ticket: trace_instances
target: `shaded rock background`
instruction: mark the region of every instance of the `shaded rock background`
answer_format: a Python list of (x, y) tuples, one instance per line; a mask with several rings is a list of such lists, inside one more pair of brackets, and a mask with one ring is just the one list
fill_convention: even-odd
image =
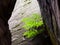
[(27, 16), (34, 14), (32, 13), (37, 13), (41, 14), (40, 11), (40, 10), (37, 0), (17, 0), (16, 5), (15, 3), (15, 7), (12, 13), (11, 17), (8, 22), (9, 26), (10, 31), (11, 29), (12, 37), (12, 45), (23, 45), (19, 43), (24, 40), (23, 37), (23, 35), (22, 35), (25, 31), (26, 30), (22, 29), (23, 22), (22, 24), (21, 19), (25, 18), (23, 17), (29, 17)]

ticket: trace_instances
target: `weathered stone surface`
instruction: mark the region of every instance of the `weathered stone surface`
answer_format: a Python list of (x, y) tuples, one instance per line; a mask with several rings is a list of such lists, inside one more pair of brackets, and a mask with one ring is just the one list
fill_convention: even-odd
[(23, 18), (28, 16), (34, 13), (39, 13), (40, 15), (40, 10), (37, 0), (17, 0), (16, 5), (15, 3), (15, 7), (12, 13), (12, 15), (8, 22), (10, 30), (11, 30), (12, 34), (12, 45), (21, 45), (19, 44), (23, 39), (23, 35), (22, 34), (26, 31), (22, 29), (23, 22), (22, 24), (21, 19), (23, 19)]

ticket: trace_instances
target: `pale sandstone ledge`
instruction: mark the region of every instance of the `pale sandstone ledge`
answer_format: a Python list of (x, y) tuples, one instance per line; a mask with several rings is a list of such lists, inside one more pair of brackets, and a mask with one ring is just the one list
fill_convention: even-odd
[[(10, 29), (12, 33), (12, 37), (13, 45), (18, 45), (18, 43), (22, 41), (23, 37), (22, 38), (22, 33), (26, 31), (22, 29), (22, 26), (23, 22), (22, 24), (21, 19), (23, 19), (23, 18), (28, 16), (34, 13), (38, 13), (41, 14), (40, 11), (40, 10), (37, 0), (17, 0), (17, 2), (16, 2), (14, 10), (13, 9), (12, 15), (8, 22), (9, 26), (9, 30)], [(15, 25), (20, 25), (18, 26)]]

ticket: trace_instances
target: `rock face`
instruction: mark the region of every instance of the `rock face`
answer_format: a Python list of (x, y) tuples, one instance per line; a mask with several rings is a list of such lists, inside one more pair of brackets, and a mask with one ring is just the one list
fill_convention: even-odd
[(23, 17), (28, 17), (30, 15), (34, 13), (38, 13), (41, 14), (40, 11), (40, 10), (37, 0), (17, 0), (15, 6), (14, 11), (13, 9), (12, 15), (8, 22), (10, 30), (11, 30), (12, 34), (12, 43), (13, 41), (12, 45), (20, 45), (20, 43), (23, 39), (23, 35), (22, 35), (25, 31), (26, 30), (22, 29), (23, 22), (22, 24), (21, 19), (25, 18)]

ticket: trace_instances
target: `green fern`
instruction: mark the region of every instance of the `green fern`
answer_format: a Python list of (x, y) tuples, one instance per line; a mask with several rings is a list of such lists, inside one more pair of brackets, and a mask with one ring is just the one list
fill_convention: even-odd
[(26, 31), (27, 30), (23, 35), (27, 37), (25, 38), (31, 38), (35, 37), (35, 36), (43, 31), (43, 29), (39, 30), (39, 31), (34, 28), (38, 28), (38, 27), (43, 25), (42, 17), (38, 14), (35, 13), (35, 14), (30, 15), (29, 17), (23, 18), (22, 22), (24, 23), (23, 27)]

